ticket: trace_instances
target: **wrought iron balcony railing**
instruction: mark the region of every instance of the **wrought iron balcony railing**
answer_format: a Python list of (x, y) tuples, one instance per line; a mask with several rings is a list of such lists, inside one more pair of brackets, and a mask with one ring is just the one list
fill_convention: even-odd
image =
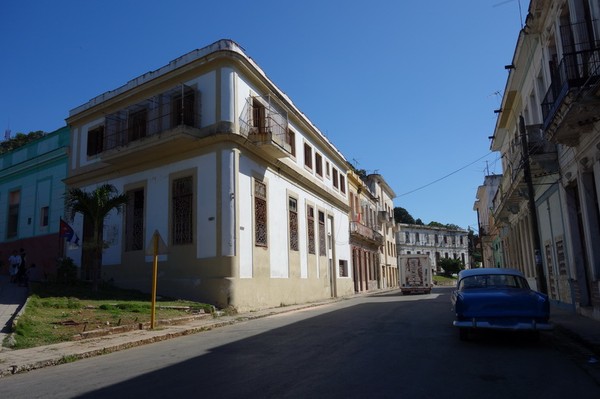
[(184, 85), (180, 85), (172, 89), (113, 113), (105, 116), (104, 136), (101, 142), (102, 150), (97, 152), (106, 151), (125, 146), (133, 142), (182, 126), (196, 128), (200, 127), (199, 96), (197, 91)]
[(570, 90), (580, 88), (597, 83), (600, 73), (600, 50), (597, 41), (589, 40), (588, 23), (579, 23), (561, 27), (561, 34), (563, 38), (565, 53), (558, 66), (552, 71), (552, 82), (541, 104), (543, 119), (543, 128), (546, 129), (551, 123), (558, 109)]

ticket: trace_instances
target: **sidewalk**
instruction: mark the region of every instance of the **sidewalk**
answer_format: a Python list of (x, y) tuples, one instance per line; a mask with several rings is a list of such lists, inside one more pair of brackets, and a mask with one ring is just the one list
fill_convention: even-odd
[[(161, 325), (152, 330), (133, 330), (129, 332), (84, 339), (28, 349), (14, 350), (0, 347), (0, 378), (18, 373), (112, 352), (209, 330), (241, 321), (260, 318), (304, 308), (323, 305), (332, 302), (327, 300), (321, 302), (267, 309), (243, 314), (214, 318), (210, 315), (188, 321), (183, 324)], [(600, 358), (600, 322), (553, 306), (551, 313), (551, 318), (557, 329), (577, 341)], [(27, 289), (8, 282), (8, 276), (0, 276), (0, 326), (5, 326), (0, 334), (0, 338), (4, 339), (10, 329), (11, 320), (25, 302)]]

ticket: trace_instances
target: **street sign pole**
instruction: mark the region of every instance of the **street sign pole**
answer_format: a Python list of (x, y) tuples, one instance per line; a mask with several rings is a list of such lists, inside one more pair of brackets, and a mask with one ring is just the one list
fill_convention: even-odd
[(151, 315), (151, 324), (150, 328), (154, 330), (155, 322), (156, 298), (157, 284), (157, 279), (158, 257), (159, 235), (156, 231), (153, 237), (153, 267), (152, 288), (152, 292)]

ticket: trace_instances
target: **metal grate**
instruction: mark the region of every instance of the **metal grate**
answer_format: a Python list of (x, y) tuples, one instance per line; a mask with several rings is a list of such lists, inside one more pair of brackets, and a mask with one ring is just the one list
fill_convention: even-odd
[(295, 198), (289, 198), (289, 223), (290, 245), (290, 250), (299, 251), (298, 226), (297, 203)]
[(255, 244), (258, 246), (267, 246), (267, 207), (266, 184), (255, 180)]
[(309, 206), (307, 209), (307, 221), (308, 243), (308, 250), (309, 254), (316, 254), (316, 240), (315, 233), (314, 212), (314, 208)]
[(172, 195), (172, 211), (173, 223), (172, 227), (173, 233), (173, 244), (176, 245), (188, 244), (193, 242), (193, 231), (192, 227), (193, 215), (193, 181), (191, 176), (173, 180)]

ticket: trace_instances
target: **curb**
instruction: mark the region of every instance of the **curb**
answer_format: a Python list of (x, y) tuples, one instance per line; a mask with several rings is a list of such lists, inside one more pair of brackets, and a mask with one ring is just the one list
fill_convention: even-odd
[[(224, 319), (212, 319), (210, 314), (206, 314), (201, 317), (193, 316), (186, 318), (183, 326), (181, 318), (163, 320), (161, 324), (167, 328), (154, 330), (146, 329), (135, 329), (125, 332), (120, 332), (113, 334), (109, 332), (99, 337), (92, 337), (41, 347), (52, 350), (51, 354), (44, 353), (48, 357), (41, 360), (25, 361), (21, 364), (9, 364), (3, 365), (0, 360), (0, 379), (12, 375), (56, 365), (68, 363), (83, 359), (111, 353), (135, 347), (168, 340), (174, 338), (190, 335), (241, 322), (323, 305), (349, 298), (341, 297), (326, 301), (261, 310), (254, 313), (228, 316), (224, 316)], [(87, 344), (93, 345), (102, 341), (105, 338), (108, 342), (99, 348), (82, 348), (71, 353), (65, 354), (68, 350), (60, 350), (74, 344), (83, 346)], [(128, 334), (148, 334), (152, 336), (139, 338), (131, 335), (129, 339), (125, 338), (122, 342), (109, 342), (113, 338), (117, 339)], [(186, 326), (185, 323), (201, 323), (196, 326)], [(170, 333), (165, 329), (173, 329)], [(16, 354), (22, 350), (15, 350)]]

